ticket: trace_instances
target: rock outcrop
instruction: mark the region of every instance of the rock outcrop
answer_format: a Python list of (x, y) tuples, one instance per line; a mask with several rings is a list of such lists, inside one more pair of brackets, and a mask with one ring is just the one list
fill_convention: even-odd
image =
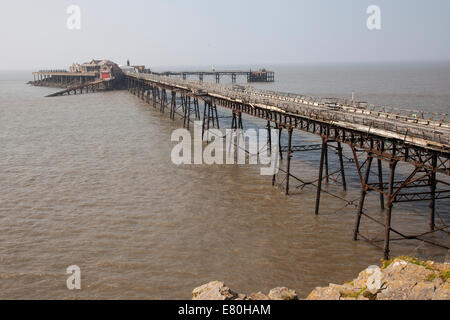
[[(450, 300), (450, 263), (437, 263), (430, 261), (424, 262), (412, 257), (400, 257), (383, 262), (382, 266), (371, 266), (361, 272), (356, 279), (343, 285), (331, 284), (327, 287), (317, 287), (308, 295), (307, 300)], [(274, 288), (267, 295), (261, 292), (248, 295), (236, 293), (219, 281), (214, 281), (197, 288), (192, 292), (194, 300), (298, 300), (297, 293), (293, 290), (284, 287)]]
[(351, 282), (341, 285), (331, 284), (325, 288), (317, 288), (312, 291), (306, 300), (450, 300), (450, 264), (441, 264), (430, 261), (424, 262), (415, 258), (405, 257), (401, 257), (387, 261), (383, 261), (382, 267), (372, 266), (361, 272), (357, 278)]
[(238, 298), (238, 294), (232, 291), (221, 282), (217, 281), (214, 281), (199, 287), (193, 290), (192, 294), (193, 296), (193, 300), (234, 300)]
[(236, 293), (232, 291), (222, 282), (214, 281), (199, 287), (193, 290), (192, 295), (193, 295), (192, 299), (195, 300), (298, 300), (297, 293), (293, 290), (283, 287), (276, 288), (271, 290), (266, 296), (263, 292), (254, 293), (249, 295), (241, 294)]

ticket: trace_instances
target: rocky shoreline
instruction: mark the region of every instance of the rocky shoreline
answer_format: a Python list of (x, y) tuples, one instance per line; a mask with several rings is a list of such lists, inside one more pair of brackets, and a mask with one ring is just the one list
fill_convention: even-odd
[[(371, 266), (364, 270), (352, 281), (341, 285), (331, 284), (327, 287), (316, 287), (304, 300), (450, 300), (450, 263), (439, 263), (431, 261), (422, 261), (416, 258), (404, 257), (383, 261), (381, 266)], [(296, 300), (300, 299), (295, 291), (284, 287), (274, 288), (267, 294), (260, 292), (248, 295), (234, 292), (222, 282), (214, 281), (192, 290), (192, 300)]]

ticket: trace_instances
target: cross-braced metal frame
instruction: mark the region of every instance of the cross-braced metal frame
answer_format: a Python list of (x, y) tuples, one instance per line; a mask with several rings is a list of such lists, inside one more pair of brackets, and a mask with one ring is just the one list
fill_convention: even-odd
[[(435, 222), (436, 210), (436, 200), (450, 198), (449, 184), (437, 178), (438, 173), (450, 177), (450, 152), (448, 146), (439, 148), (434, 144), (424, 146), (422, 142), (409, 141), (399, 138), (398, 132), (388, 136), (371, 129), (374, 122), (370, 125), (368, 130), (351, 122), (345, 123), (334, 120), (325, 120), (335, 118), (330, 108), (330, 114), (324, 118), (322, 109), (316, 113), (308, 109), (294, 112), (287, 112), (278, 108), (258, 104), (236, 98), (234, 93), (230, 96), (208, 92), (192, 87), (181, 85), (177, 82), (171, 83), (162, 78), (141, 78), (137, 76), (127, 75), (128, 90), (143, 99), (146, 92), (146, 101), (155, 107), (159, 105), (161, 113), (170, 105), (170, 118), (175, 120), (175, 115), (179, 114), (183, 120), (184, 127), (189, 128), (192, 112), (195, 119), (200, 120), (199, 100), (204, 101), (203, 120), (203, 133), (211, 127), (220, 127), (217, 106), (232, 110), (231, 129), (243, 129), (242, 113), (267, 121), (269, 147), (271, 138), (271, 128), (278, 128), (280, 140), (282, 131), (286, 129), (288, 136), (288, 144), (284, 147), (279, 143), (281, 160), (286, 153), (286, 170), (280, 169), (285, 175), (285, 193), (289, 196), (290, 178), (294, 178), (302, 183), (302, 187), (314, 182), (305, 182), (291, 174), (291, 159), (294, 152), (321, 151), (317, 184), (315, 214), (319, 214), (323, 179), (328, 182), (334, 174), (340, 174), (343, 191), (347, 189), (343, 159), (343, 145), (348, 145), (353, 155), (353, 159), (361, 184), (361, 191), (354, 229), (354, 241), (360, 237), (379, 247), (380, 240), (370, 239), (360, 233), (360, 226), (363, 216), (383, 226), (385, 230), (383, 242), (384, 257), (388, 259), (390, 252), (390, 242), (397, 239), (391, 239), (391, 232), (405, 239), (416, 239), (448, 249), (446, 246), (423, 238), (424, 235), (436, 232), (447, 232), (449, 226), (445, 225), (437, 227)], [(392, 211), (395, 203), (411, 201), (430, 201), (429, 231), (418, 235), (405, 235), (392, 227)], [(363, 211), (367, 193), (372, 191), (379, 192), (380, 209), (386, 209), (384, 222), (379, 221)], [(311, 133), (321, 137), (321, 145), (292, 146), (292, 136), (295, 130)], [(401, 162), (413, 165), (413, 170), (407, 178), (399, 181), (395, 180), (397, 164)], [(328, 166), (328, 152), (331, 147), (338, 156), (340, 169), (330, 174)], [(377, 160), (378, 171), (376, 183), (370, 181), (373, 160)], [(389, 165), (389, 181), (383, 181), (383, 162)], [(366, 153), (366, 160), (361, 164), (359, 154)], [(272, 184), (277, 183), (275, 174), (272, 178)], [(438, 138), (440, 142), (444, 138), (439, 134)], [(180, 108), (183, 113), (177, 113)], [(168, 92), (171, 98), (169, 103)]]

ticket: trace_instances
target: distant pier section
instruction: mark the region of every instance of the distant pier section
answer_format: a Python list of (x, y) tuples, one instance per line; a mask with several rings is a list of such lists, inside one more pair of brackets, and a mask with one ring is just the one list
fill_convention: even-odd
[(67, 70), (40, 70), (33, 73), (34, 80), (29, 83), (36, 86), (43, 86), (63, 88), (65, 89), (48, 96), (51, 97), (67, 94), (68, 95), (72, 94), (93, 92), (103, 90), (118, 89), (123, 84), (124, 74), (121, 68), (115, 63), (109, 60), (94, 60), (81, 64), (75, 63)]
[(242, 76), (246, 77), (248, 83), (261, 82), (275, 82), (275, 74), (273, 71), (269, 71), (265, 69), (260, 69), (257, 71), (248, 70), (250, 71), (234, 70), (218, 71), (214, 70), (208, 71), (172, 71), (158, 72), (150, 72), (153, 74), (170, 77), (171, 76), (181, 77), (184, 80), (191, 76), (198, 77), (199, 82), (203, 82), (205, 76), (211, 76), (215, 78), (216, 83), (220, 83), (220, 79), (224, 76), (230, 76), (232, 83), (237, 83), (237, 76)]
[(183, 78), (181, 79), (186, 80), (192, 77), (197, 77), (199, 82), (203, 82), (205, 77), (211, 77), (219, 84), (222, 77), (230, 77), (232, 83), (236, 83), (239, 77), (245, 77), (248, 83), (265, 82), (275, 82), (275, 72), (264, 69), (260, 69), (256, 71), (228, 70), (215, 70), (214, 65), (210, 71), (176, 71), (154, 72), (143, 65), (139, 65), (131, 66), (129, 59), (126, 65), (120, 66), (113, 62), (105, 59), (101, 60), (92, 59), (92, 61), (80, 64), (75, 62), (68, 70), (61, 69), (41, 70), (32, 73), (34, 79), (28, 83), (37, 86), (42, 86), (64, 88), (62, 90), (48, 96), (49, 97), (82, 93), (94, 92), (100, 90), (106, 90), (123, 88), (125, 83), (124, 80), (126, 73), (147, 74), (152, 74), (162, 76)]

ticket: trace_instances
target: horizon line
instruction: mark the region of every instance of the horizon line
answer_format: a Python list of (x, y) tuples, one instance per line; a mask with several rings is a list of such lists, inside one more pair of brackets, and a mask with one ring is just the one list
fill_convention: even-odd
[[(271, 66), (299, 66), (303, 65), (307, 66), (340, 65), (353, 65), (376, 64), (405, 64), (418, 63), (423, 64), (432, 63), (430, 64), (439, 63), (450, 63), (450, 59), (436, 59), (434, 60), (387, 60), (383, 61), (379, 60), (355, 61), (340, 61), (318, 62), (302, 62), (262, 63), (243, 63), (235, 64), (231, 63), (225, 64), (224, 63), (218, 64), (214, 64), (215, 67), (228, 66), (243, 66), (241, 67), (256, 66), (262, 67)], [(162, 64), (158, 65), (145, 65), (146, 67), (150, 67), (150, 69), (157, 68), (157, 69), (170, 67), (173, 68), (182, 68), (201, 67), (211, 67), (211, 65), (205, 64), (191, 64), (179, 65)], [(37, 67), (35, 68), (0, 68), (0, 71), (31, 71), (44, 68), (46, 67)], [(50, 68), (59, 68), (58, 66), (54, 66)], [(140, 63), (132, 65), (142, 65)], [(118, 63), (118, 65), (124, 65), (119, 63)], [(108, 59), (114, 62), (114, 60)]]

